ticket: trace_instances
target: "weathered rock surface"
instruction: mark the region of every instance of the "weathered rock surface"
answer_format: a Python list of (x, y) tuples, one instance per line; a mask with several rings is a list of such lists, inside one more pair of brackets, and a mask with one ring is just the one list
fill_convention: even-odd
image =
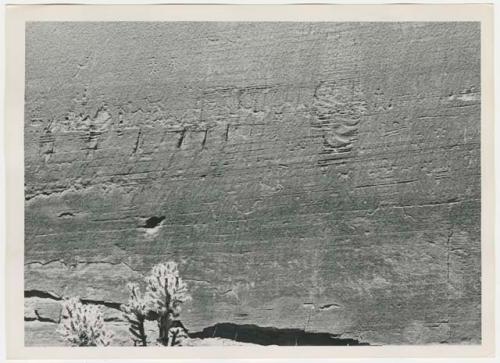
[[(25, 181), (25, 289), (115, 303), (127, 301), (126, 282), (141, 280), (154, 263), (172, 259), (178, 262), (194, 299), (183, 311), (183, 322), (193, 332), (223, 322), (332, 333), (376, 344), (480, 343), (480, 27), (473, 23), (246, 23), (29, 23), (26, 34)], [(45, 333), (57, 324), (37, 321), (35, 312), (54, 320), (54, 308), (35, 299), (26, 305), (26, 345), (61, 344)]]
[[(30, 320), (25, 322), (25, 341), (31, 346), (49, 347), (52, 346), (69, 346), (67, 342), (63, 341), (57, 331), (59, 325), (49, 322), (43, 322), (36, 320), (32, 321)], [(110, 346), (129, 346), (133, 344), (129, 334), (127, 325), (123, 322), (108, 322), (106, 326), (113, 334), (110, 344)], [(187, 338), (183, 340), (183, 346), (215, 346), (224, 345), (231, 346), (252, 345), (254, 344), (237, 341), (232, 339), (216, 338)]]

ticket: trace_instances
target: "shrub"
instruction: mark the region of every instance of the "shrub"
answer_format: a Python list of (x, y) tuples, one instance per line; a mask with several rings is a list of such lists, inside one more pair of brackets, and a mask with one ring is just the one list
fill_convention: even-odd
[(147, 346), (147, 336), (145, 332), (145, 326), (144, 324), (146, 320), (148, 312), (145, 299), (141, 295), (138, 285), (132, 283), (127, 285), (129, 292), (129, 300), (127, 305), (122, 305), (121, 309), (122, 309), (125, 319), (130, 323), (129, 331), (131, 334), (135, 345)]
[(150, 274), (146, 279), (146, 290), (144, 296), (141, 296), (138, 285), (129, 285), (130, 296), (128, 304), (122, 306), (122, 310), (126, 319), (130, 324), (129, 330), (135, 345), (147, 346), (148, 341), (144, 326), (146, 320), (156, 321), (158, 328), (158, 344), (166, 346), (180, 345), (183, 339), (187, 337), (186, 329), (178, 319), (181, 309), (181, 305), (190, 299), (186, 285), (179, 274), (178, 267), (175, 262), (167, 262), (167, 263), (155, 265), (152, 269)]
[(62, 336), (64, 340), (75, 346), (109, 346), (112, 336), (111, 332), (106, 330), (102, 313), (98, 306), (82, 304), (79, 298), (70, 298), (62, 302), (62, 316), (58, 331)]

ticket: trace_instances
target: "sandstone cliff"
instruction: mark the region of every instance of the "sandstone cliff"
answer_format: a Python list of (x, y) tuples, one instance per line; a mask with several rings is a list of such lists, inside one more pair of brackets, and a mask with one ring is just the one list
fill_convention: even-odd
[(171, 259), (177, 261), (194, 297), (183, 313), (184, 324), (194, 332), (222, 322), (335, 334), (375, 344), (480, 343), (480, 28), (472, 23), (29, 23), (26, 33), (25, 186), (25, 272), (27, 345), (60, 344), (54, 332), (59, 312), (56, 297), (77, 295), (108, 307), (108, 321), (120, 324), (115, 305), (127, 300), (126, 282), (140, 280), (153, 264)]

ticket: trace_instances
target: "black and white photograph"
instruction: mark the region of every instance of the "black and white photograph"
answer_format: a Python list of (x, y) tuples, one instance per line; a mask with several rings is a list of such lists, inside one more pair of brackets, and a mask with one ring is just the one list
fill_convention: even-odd
[(482, 344), (482, 143), (481, 21), (35, 21), (25, 24), (23, 161), (24, 165), (24, 347), (154, 347), (273, 346), (393, 346), (477, 346)]

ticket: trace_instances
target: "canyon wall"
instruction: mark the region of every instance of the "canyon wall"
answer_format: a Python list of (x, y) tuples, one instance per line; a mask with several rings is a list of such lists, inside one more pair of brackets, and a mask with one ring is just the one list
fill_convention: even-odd
[(25, 241), (26, 345), (58, 345), (56, 330), (61, 296), (78, 296), (107, 306), (109, 322), (121, 324), (115, 305), (127, 301), (126, 282), (141, 281), (155, 263), (176, 260), (194, 298), (182, 312), (182, 319), (189, 331), (200, 331), (219, 322), (332, 333), (372, 344), (479, 343), (481, 339), (480, 228), (480, 27), (474, 23), (57, 23), (29, 23), (26, 32), (25, 173)]

